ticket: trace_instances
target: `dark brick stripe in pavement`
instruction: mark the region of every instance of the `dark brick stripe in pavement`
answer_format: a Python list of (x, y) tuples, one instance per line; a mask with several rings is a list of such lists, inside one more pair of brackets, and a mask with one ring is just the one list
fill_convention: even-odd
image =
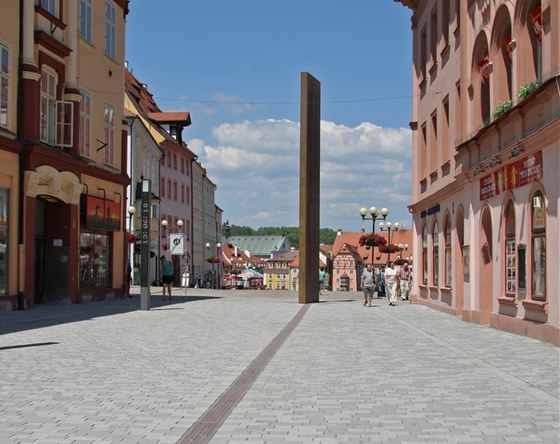
[(209, 442), (233, 410), (249, 390), (254, 382), (286, 340), (294, 330), (309, 309), (309, 305), (303, 305), (294, 317), (265, 348), (257, 357), (240, 375), (231, 385), (187, 431), (177, 442), (177, 444), (205, 444)]

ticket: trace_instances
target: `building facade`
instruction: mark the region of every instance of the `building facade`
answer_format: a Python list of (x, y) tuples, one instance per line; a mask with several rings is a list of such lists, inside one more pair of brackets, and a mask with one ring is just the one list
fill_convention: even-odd
[(560, 2), (548, 0), (400, 0), (412, 10), (413, 62), (413, 202), (415, 274), (413, 291), (420, 302), (457, 315), (468, 321), (480, 323), (560, 344), (560, 276), (558, 272), (560, 219), (558, 213), (560, 186), (558, 171), (560, 164), (560, 32)]
[(9, 308), (26, 308), (42, 302), (65, 300), (72, 302), (118, 297), (125, 293), (126, 244), (124, 223), (126, 187), (128, 183), (126, 151), (126, 129), (123, 125), (123, 103), (125, 22), (129, 1), (121, 0), (95, 2), (84, 0), (72, 2), (24, 0), (3, 5), (0, 21), (1, 82), (0, 117), (0, 200), (2, 251), (0, 257), (0, 301)]

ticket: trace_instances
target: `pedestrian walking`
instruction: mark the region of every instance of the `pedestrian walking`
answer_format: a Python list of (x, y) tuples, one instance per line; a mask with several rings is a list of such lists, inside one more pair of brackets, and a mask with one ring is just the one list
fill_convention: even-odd
[(377, 285), (378, 293), (379, 297), (385, 297), (385, 285), (384, 272), (384, 268), (380, 267), (377, 273)]
[(325, 272), (324, 267), (321, 267), (319, 270), (319, 294), (321, 295), (324, 288)]
[(411, 270), (408, 265), (408, 262), (404, 262), (403, 266), (400, 269), (400, 279), (401, 299), (404, 301), (409, 299), (409, 295), (411, 275)]
[(368, 306), (371, 307), (371, 304), (374, 290), (375, 280), (375, 275), (372, 269), (371, 264), (368, 264), (365, 271), (362, 273), (361, 280), (361, 286), (363, 290), (364, 294), (364, 306)]
[(162, 290), (163, 294), (162, 296), (162, 300), (165, 301), (166, 290), (167, 288), (169, 300), (171, 300), (171, 290), (173, 279), (171, 262), (166, 259), (164, 255), (162, 255), (160, 261), (161, 259), (161, 267), (162, 285), (163, 289)]
[(385, 283), (385, 289), (390, 306), (395, 306), (397, 297), (397, 288), (399, 284), (400, 278), (397, 270), (394, 265), (392, 260), (386, 268), (384, 273)]

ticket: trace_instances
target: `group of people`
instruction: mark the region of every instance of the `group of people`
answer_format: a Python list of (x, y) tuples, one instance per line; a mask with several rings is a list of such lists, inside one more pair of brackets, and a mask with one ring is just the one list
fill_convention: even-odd
[(409, 293), (412, 283), (412, 270), (405, 261), (402, 266), (396, 267), (394, 262), (391, 260), (386, 268), (376, 273), (373, 269), (371, 264), (367, 265), (366, 270), (362, 273), (361, 284), (364, 294), (364, 306), (371, 307), (372, 300), (375, 292), (379, 294), (384, 291), (390, 306), (395, 306), (399, 295), (403, 301), (409, 299)]

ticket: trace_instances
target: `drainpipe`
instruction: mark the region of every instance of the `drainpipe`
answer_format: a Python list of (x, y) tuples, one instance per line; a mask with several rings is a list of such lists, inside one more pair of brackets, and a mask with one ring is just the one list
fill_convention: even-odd
[[(18, 288), (17, 303), (18, 310), (24, 310), (24, 291), (23, 276), (24, 264), (22, 263), (24, 246), (23, 242), (24, 238), (24, 194), (24, 167), (25, 153), (23, 149), (19, 153), (19, 178), (18, 221), (18, 263), (17, 284)], [(23, 28), (24, 0), (19, 0), (20, 9), (19, 13), (19, 46), (18, 69), (17, 112), (17, 140), (22, 140), (22, 112), (23, 106), (22, 104), (23, 98)]]

